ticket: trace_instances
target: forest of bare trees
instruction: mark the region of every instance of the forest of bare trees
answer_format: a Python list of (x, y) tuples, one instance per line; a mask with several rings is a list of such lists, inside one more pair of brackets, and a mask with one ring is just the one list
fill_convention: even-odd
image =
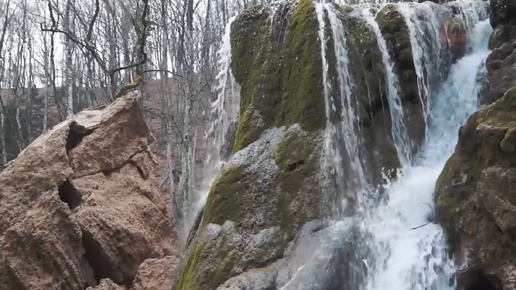
[(33, 140), (57, 123), (85, 108), (100, 108), (129, 90), (137, 88), (141, 90), (147, 121), (157, 139), (151, 150), (162, 159), (163, 175), (159, 178), (163, 190), (174, 191), (177, 198), (170, 199), (175, 208), (186, 199), (195, 187), (195, 167), (203, 158), (201, 142), (208, 118), (209, 104), (216, 94), (213, 89), (216, 75), (217, 55), (225, 25), (231, 16), (258, 1), (230, 0), (0, 0), (0, 133), (0, 163), (5, 165)]

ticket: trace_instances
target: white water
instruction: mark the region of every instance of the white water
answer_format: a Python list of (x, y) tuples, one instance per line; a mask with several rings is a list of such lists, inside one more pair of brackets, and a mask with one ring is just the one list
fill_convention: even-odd
[[(487, 42), (491, 29), (488, 19), (477, 25), (472, 36), (473, 49), (472, 53), (459, 60), (452, 68), (449, 78), (436, 95), (435, 104), (432, 108), (432, 119), (429, 125), (426, 142), (422, 147), (414, 166), (405, 166), (402, 177), (388, 186), (387, 192), (389, 199), (387, 203), (379, 207), (373, 219), (364, 221), (363, 227), (374, 235), (376, 244), (375, 255), (377, 260), (367, 283), (367, 290), (382, 290), (387, 289), (408, 290), (427, 289), (438, 290), (455, 289), (449, 282), (454, 269), (453, 262), (447, 258), (442, 228), (434, 223), (411, 231), (412, 228), (426, 223), (431, 211), (428, 205), (432, 205), (435, 183), (446, 161), (452, 153), (457, 141), (458, 129), (475, 110), (477, 105), (477, 94), (479, 87), (476, 81), (477, 73), (488, 55)], [(438, 268), (443, 269), (439, 274)]]
[(389, 108), (392, 122), (391, 135), (399, 157), (401, 165), (410, 163), (411, 157), (411, 146), (410, 141), (405, 123), (406, 122), (399, 92), (399, 81), (394, 69), (394, 65), (387, 49), (387, 45), (385, 40), (376, 21), (369, 8), (363, 8), (362, 13), (363, 17), (372, 29), (376, 36), (379, 48), (382, 54), (382, 61), (385, 69)]
[(205, 203), (211, 186), (223, 166), (223, 161), (220, 154), (221, 148), (226, 143), (226, 133), (231, 123), (238, 117), (240, 97), (239, 93), (240, 89), (233, 77), (230, 66), (231, 64), (231, 44), (230, 40), (231, 25), (237, 16), (232, 16), (226, 26), (221, 47), (217, 53), (218, 57), (218, 75), (216, 76), (217, 86), (214, 88), (217, 93), (217, 99), (211, 103), (210, 122), (210, 126), (205, 134), (204, 139), (207, 154), (204, 163), (202, 181), (200, 185), (196, 190), (194, 198), (190, 201), (192, 208), (187, 210), (188, 216), (185, 216), (184, 229), (186, 236), (192, 225), (198, 212)]
[[(428, 125), (428, 117), (431, 115), (430, 108), (432, 92), (432, 79), (434, 79), (442, 68), (440, 61), (441, 41), (440, 43), (441, 36), (439, 30), (441, 25), (436, 15), (436, 11), (444, 8), (440, 5), (430, 2), (425, 2), (420, 4), (405, 2), (396, 4), (398, 11), (404, 16), (409, 32), (415, 70), (417, 77), (417, 82), (420, 100), (423, 108), (423, 115), (425, 123)], [(428, 132), (425, 132), (425, 136), (428, 136)]]
[[(333, 198), (344, 201), (342, 205), (337, 206), (334, 214), (339, 215), (346, 210), (346, 192), (356, 192), (367, 184), (359, 152), (361, 146), (360, 128), (355, 110), (357, 106), (357, 99), (353, 94), (354, 84), (349, 70), (350, 66), (346, 29), (334, 10), (334, 6), (330, 3), (316, 3), (316, 9), (319, 25), (318, 33), (321, 44), (321, 54), (323, 70), (323, 78), (326, 114), (328, 116), (334, 114), (340, 110), (340, 122), (334, 123), (328, 118), (326, 129), (325, 158), (324, 163), (330, 174), (335, 182), (334, 186), (330, 188), (335, 192), (329, 193)], [(327, 40), (325, 34), (325, 16), (327, 16), (332, 33), (333, 44), (335, 53), (338, 82), (337, 92), (333, 93), (330, 81), (328, 79), (328, 65), (326, 52)], [(343, 164), (344, 159), (349, 163), (351, 172), (347, 172)], [(336, 106), (334, 98), (338, 98), (340, 109)], [(342, 143), (345, 148), (340, 148)], [(357, 194), (356, 199), (361, 197)]]

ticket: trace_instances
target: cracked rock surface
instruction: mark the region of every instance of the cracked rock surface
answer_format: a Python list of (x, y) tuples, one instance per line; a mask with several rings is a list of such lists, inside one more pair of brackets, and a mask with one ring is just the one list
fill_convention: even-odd
[(176, 261), (178, 240), (173, 228), (172, 216), (165, 202), (165, 197), (156, 184), (153, 170), (154, 162), (147, 148), (154, 139), (145, 123), (138, 92), (133, 92), (117, 100), (103, 110), (87, 110), (55, 126), (33, 142), (8, 165), (0, 175), (0, 289), (87, 289), (168, 289)]

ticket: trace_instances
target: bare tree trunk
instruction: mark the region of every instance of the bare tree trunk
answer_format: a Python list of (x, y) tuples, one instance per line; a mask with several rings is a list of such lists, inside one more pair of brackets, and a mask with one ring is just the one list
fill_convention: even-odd
[[(69, 37), (64, 36), (65, 54), (65, 86), (67, 94), (67, 117), (74, 115), (73, 80), (73, 44)], [(71, 31), (71, 15), (70, 15), (73, 4), (71, 0), (67, 0), (66, 3), (64, 19), (64, 26), (66, 30)]]

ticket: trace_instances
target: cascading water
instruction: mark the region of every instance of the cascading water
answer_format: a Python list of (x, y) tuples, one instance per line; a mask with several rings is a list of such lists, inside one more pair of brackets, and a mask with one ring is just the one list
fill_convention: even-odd
[[(446, 8), (442, 6), (429, 1), (419, 4), (409, 2), (399, 3), (396, 4), (397, 10), (403, 15), (409, 31), (410, 41), (412, 45), (412, 52), (417, 80), (419, 95), (423, 110), (423, 119), (428, 126), (428, 119), (431, 115), (430, 109), (431, 99), (435, 87), (444, 74), (445, 68), (442, 61), (443, 50), (442, 39), (443, 39), (441, 29), (443, 21), (439, 20), (438, 11)], [(439, 14), (443, 14), (442, 10)]]
[(230, 40), (231, 25), (237, 16), (233, 16), (229, 20), (224, 33), (220, 50), (218, 52), (218, 73), (216, 77), (217, 85), (214, 90), (217, 92), (217, 98), (211, 103), (210, 122), (210, 126), (205, 134), (204, 139), (207, 146), (205, 151), (207, 152), (202, 172), (202, 181), (196, 191), (195, 197), (190, 202), (192, 208), (184, 209), (187, 213), (184, 219), (184, 229), (186, 236), (194, 221), (195, 216), (205, 203), (211, 186), (213, 182), (223, 166), (223, 159), (221, 155), (221, 148), (226, 144), (226, 135), (229, 127), (233, 121), (235, 121), (239, 114), (240, 90), (239, 86), (234, 80), (230, 67), (231, 63), (231, 44)]
[[(403, 173), (384, 187), (384, 195), (378, 205), (379, 193), (373, 201), (363, 192), (372, 192), (362, 154), (363, 139), (359, 117), (358, 104), (348, 48), (350, 33), (337, 8), (332, 3), (316, 3), (321, 54), (327, 120), (323, 166), (327, 169), (328, 189), (331, 201), (335, 202), (329, 227), (322, 230), (317, 249), (310, 253), (286, 284), (282, 285), (282, 290), (347, 289), (374, 290), (386, 289), (415, 290), (442, 290), (453, 289), (454, 264), (448, 259), (442, 228), (432, 223), (427, 223), (432, 214), (432, 196), (436, 180), (457, 141), (457, 130), (477, 107), (476, 95), (479, 89), (477, 77), (489, 52), (487, 48), (487, 37), (491, 31), (488, 21), (479, 21), (487, 16), (480, 0), (467, 0), (454, 5), (466, 24), (470, 38), (470, 51), (450, 68), (443, 55), (449, 51), (449, 44), (444, 41), (441, 28), (447, 17), (452, 15), (450, 6), (427, 3), (398, 3), (394, 5), (403, 16), (408, 29), (421, 104), (426, 128), (424, 141), (414, 158), (401, 99), (401, 88), (387, 44), (369, 7), (360, 10), (362, 17), (376, 37), (385, 73), (386, 93), (391, 121), (391, 136), (401, 162)], [(197, 196), (194, 213), (204, 204), (209, 188), (223, 165), (220, 150), (231, 121), (237, 116), (239, 99), (230, 69), (231, 52), (229, 32), (233, 18), (226, 28), (223, 44), (219, 53), (218, 98), (212, 105), (212, 114), (215, 118), (207, 135), (214, 138), (207, 157), (203, 181)], [(336, 70), (335, 78), (330, 76), (329, 69)], [(335, 67), (329, 68), (331, 56)], [(345, 203), (354, 198), (354, 205)]]
[[(467, 20), (471, 52), (456, 62), (451, 68), (443, 56), (449, 51), (449, 45), (443, 38), (441, 27), (452, 14), (449, 8), (432, 3), (399, 3), (395, 5), (407, 22), (426, 129), (426, 137), (417, 154), (411, 159), (411, 150), (397, 80), (385, 41), (369, 7), (362, 10), (362, 16), (376, 36), (386, 72), (386, 90), (392, 122), (391, 134), (401, 162), (403, 174), (385, 187), (383, 202), (377, 206), (360, 193), (369, 190), (365, 177), (353, 187), (343, 180), (367, 175), (360, 159), (354, 162), (353, 158), (362, 158), (356, 148), (360, 143), (360, 129), (355, 127), (356, 122), (346, 117), (357, 118), (354, 109), (353, 81), (349, 70), (347, 32), (331, 3), (316, 3), (316, 11), (319, 22), (324, 89), (326, 100), (326, 112), (328, 117), (325, 165), (331, 169), (331, 177), (338, 180), (333, 185), (333, 197), (349, 198), (349, 191), (354, 191), (358, 200), (353, 217), (338, 215), (337, 220), (331, 223), (329, 236), (321, 240), (320, 249), (309, 257), (300, 271), (283, 289), (320, 289), (316, 281), (321, 281), (320, 267), (313, 266), (332, 255), (339, 255), (335, 248), (351, 248), (344, 261), (347, 265), (341, 274), (346, 277), (346, 281), (331, 289), (414, 289), (437, 290), (454, 289), (453, 273), (455, 269), (452, 260), (448, 259), (443, 233), (441, 227), (428, 221), (432, 214), (432, 196), (436, 180), (457, 141), (457, 130), (476, 108), (476, 98), (479, 87), (477, 76), (488, 53), (486, 36), (491, 33), (488, 21), (478, 22), (481, 18), (485, 20), (484, 5), (459, 3), (460, 14)], [(328, 34), (330, 30), (333, 41), (339, 85), (337, 94), (333, 80), (329, 75)], [(336, 122), (332, 117), (339, 109), (339, 104), (343, 104), (341, 119)]]
[(399, 90), (399, 81), (394, 69), (394, 65), (388, 52), (386, 42), (374, 17), (369, 8), (363, 8), (362, 13), (363, 17), (370, 26), (375, 34), (382, 57), (382, 60), (385, 71), (389, 109), (392, 121), (391, 135), (399, 157), (401, 164), (406, 164), (410, 162), (411, 158), (411, 146), (410, 141), (405, 123), (406, 122)]
[[(316, 3), (316, 9), (319, 25), (319, 33), (323, 66), (323, 78), (326, 112), (328, 118), (326, 132), (326, 151), (324, 163), (330, 175), (327, 179), (332, 180), (333, 186), (328, 187), (332, 192), (328, 193), (333, 201), (342, 199), (343, 203), (338, 205), (333, 214), (338, 216), (343, 214), (350, 209), (346, 201), (351, 198), (360, 198), (360, 196), (349, 196), (348, 192), (355, 193), (366, 186), (366, 179), (360, 156), (361, 134), (357, 115), (355, 111), (358, 106), (357, 101), (353, 94), (354, 86), (349, 68), (350, 64), (347, 46), (347, 40), (346, 29), (334, 10), (333, 4), (328, 3)], [(328, 18), (333, 43), (335, 54), (337, 71), (338, 87), (334, 88), (328, 77), (328, 64), (326, 56), (327, 42), (325, 17)], [(339, 122), (332, 120), (334, 114)], [(332, 89), (337, 92), (332, 94)]]
[(459, 60), (451, 69), (450, 76), (435, 96), (435, 101), (431, 110), (432, 119), (428, 125), (427, 138), (413, 165), (403, 167), (403, 176), (388, 186), (387, 193), (389, 197), (388, 202), (377, 209), (373, 218), (365, 221), (362, 226), (374, 235), (374, 241), (377, 245), (375, 253), (376, 263), (375, 270), (368, 280), (367, 289), (371, 290), (382, 289), (454, 289), (453, 278), (454, 266), (447, 256), (442, 229), (438, 225), (431, 223), (421, 227), (417, 227), (426, 223), (431, 215), (432, 196), (436, 180), (448, 158), (452, 153), (457, 140), (458, 129), (475, 110), (477, 105), (477, 94), (480, 88), (476, 78), (489, 52), (487, 48), (487, 39), (491, 31), (488, 20), (477, 24), (472, 36), (472, 53)]

